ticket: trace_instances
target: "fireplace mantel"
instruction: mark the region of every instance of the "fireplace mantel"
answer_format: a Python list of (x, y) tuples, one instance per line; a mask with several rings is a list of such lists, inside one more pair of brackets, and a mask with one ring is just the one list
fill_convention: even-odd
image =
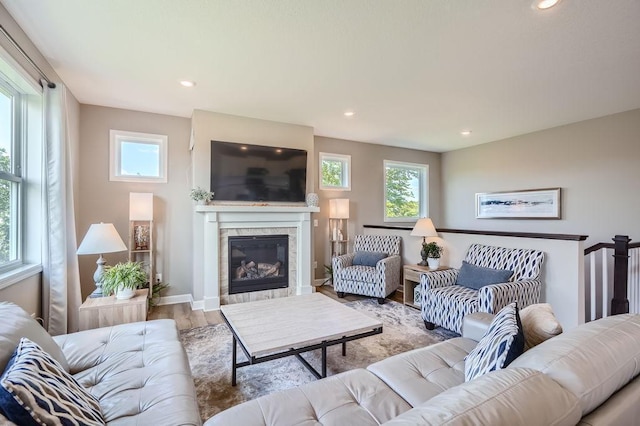
[(277, 228), (296, 228), (296, 262), (298, 266), (296, 273), (296, 294), (308, 294), (313, 292), (312, 281), (312, 240), (311, 213), (320, 212), (318, 207), (279, 205), (197, 205), (195, 209), (193, 230), (194, 234), (193, 281), (194, 309), (217, 310), (220, 306), (220, 245), (222, 229)]

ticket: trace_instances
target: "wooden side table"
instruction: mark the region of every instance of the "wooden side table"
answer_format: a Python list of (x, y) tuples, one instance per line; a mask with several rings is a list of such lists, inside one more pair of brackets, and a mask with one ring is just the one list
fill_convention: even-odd
[(141, 289), (136, 291), (136, 295), (132, 298), (127, 300), (118, 300), (113, 296), (97, 298), (87, 298), (85, 302), (79, 307), (79, 331), (133, 322), (145, 321), (147, 317), (147, 307), (148, 289)]
[[(420, 275), (423, 273), (433, 271), (427, 266), (422, 266), (413, 264), (403, 265), (403, 303), (408, 306), (418, 309), (421, 307), (414, 302), (414, 288), (420, 284)], [(447, 266), (440, 266), (436, 271), (451, 269)]]

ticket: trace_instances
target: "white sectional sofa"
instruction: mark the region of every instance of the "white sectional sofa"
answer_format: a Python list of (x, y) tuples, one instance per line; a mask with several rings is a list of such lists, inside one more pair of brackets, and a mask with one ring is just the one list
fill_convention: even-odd
[[(637, 425), (640, 415), (640, 315), (625, 314), (591, 322), (552, 338), (520, 355), (507, 368), (489, 373), (468, 382), (464, 382), (464, 358), (478, 343), (465, 332), (462, 337), (394, 356), (363, 369), (349, 371), (295, 388), (265, 396), (236, 406), (217, 414), (206, 422), (204, 426), (225, 425), (292, 425), (297, 424), (348, 425), (528, 425)], [(473, 337), (478, 338), (478, 329), (473, 328)]]
[[(63, 366), (86, 390), (98, 400), (104, 419), (108, 425), (151, 425), (156, 426), (201, 425), (195, 390), (187, 357), (178, 337), (178, 332), (174, 320), (158, 320), (119, 325), (52, 337), (22, 309), (11, 303), (0, 302), (0, 374), (5, 367), (21, 338), (25, 337), (36, 343)], [(8, 421), (0, 415), (0, 425), (13, 425)]]

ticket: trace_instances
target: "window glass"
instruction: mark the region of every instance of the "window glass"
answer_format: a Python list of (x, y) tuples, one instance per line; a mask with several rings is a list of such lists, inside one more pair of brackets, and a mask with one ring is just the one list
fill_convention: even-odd
[(120, 170), (122, 175), (148, 177), (152, 177), (156, 178), (160, 177), (160, 148), (158, 144), (123, 141), (121, 145), (121, 159)]
[(11, 172), (11, 159), (12, 131), (13, 127), (12, 112), (12, 97), (0, 90), (0, 171)]
[(325, 153), (321, 152), (320, 155), (320, 189), (327, 190), (350, 190), (350, 177), (351, 157), (347, 155)]
[(384, 160), (385, 178), (385, 186), (384, 209), (385, 215), (384, 220), (388, 222), (403, 222), (415, 220), (419, 218), (428, 216), (427, 202), (428, 198), (428, 166), (420, 164), (396, 162)]

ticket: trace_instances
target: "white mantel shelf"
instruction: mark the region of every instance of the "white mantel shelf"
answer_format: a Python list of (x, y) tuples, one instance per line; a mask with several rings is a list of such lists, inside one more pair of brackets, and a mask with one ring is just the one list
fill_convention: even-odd
[(193, 268), (194, 302), (191, 307), (207, 310), (215, 310), (220, 308), (220, 287), (222, 263), (227, 261), (221, 258), (224, 252), (221, 248), (222, 231), (237, 229), (247, 230), (252, 228), (258, 230), (268, 228), (276, 233), (281, 229), (294, 229), (295, 234), (295, 281), (290, 280), (290, 286), (295, 286), (295, 294), (309, 294), (313, 292), (312, 281), (312, 268), (313, 258), (311, 214), (320, 212), (320, 208), (301, 205), (226, 205), (196, 205), (194, 211), (194, 247)]

